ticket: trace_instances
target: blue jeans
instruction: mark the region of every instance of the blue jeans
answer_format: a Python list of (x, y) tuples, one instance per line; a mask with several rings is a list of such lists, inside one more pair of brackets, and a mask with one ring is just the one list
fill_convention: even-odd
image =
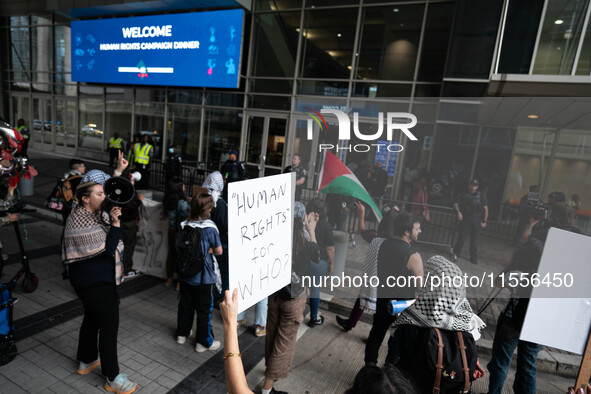
[(513, 322), (501, 315), (497, 324), (497, 328), (493, 344), (491, 361), (487, 365), (490, 374), (489, 383), (489, 394), (501, 394), (502, 390), (511, 362), (513, 352), (517, 347), (517, 365), (515, 378), (513, 389), (515, 393), (526, 394), (536, 394), (536, 360), (539, 352), (542, 348), (542, 345), (537, 344), (525, 341), (519, 340), (520, 330), (516, 328)]
[[(267, 316), (268, 304), (268, 298), (266, 297), (258, 302), (255, 306), (255, 324), (259, 326), (266, 327)], [(245, 319), (246, 315), (246, 310), (237, 316), (238, 321)]]
[[(321, 283), (322, 280), (326, 274), (328, 269), (328, 262), (324, 260), (320, 259), (321, 260), (317, 263), (311, 261), (309, 264), (309, 274), (312, 278), (312, 285)], [(321, 286), (311, 286), (309, 296), (310, 314), (310, 318), (314, 319), (318, 318), (318, 312), (320, 300), (320, 290)]]

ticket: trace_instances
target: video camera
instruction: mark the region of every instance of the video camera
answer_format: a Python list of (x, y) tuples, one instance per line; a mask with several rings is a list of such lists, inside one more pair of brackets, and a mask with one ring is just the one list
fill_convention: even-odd
[(543, 203), (540, 193), (529, 192), (527, 195), (528, 208), (528, 214), (530, 218), (535, 219), (539, 221), (543, 224), (548, 218), (548, 205)]

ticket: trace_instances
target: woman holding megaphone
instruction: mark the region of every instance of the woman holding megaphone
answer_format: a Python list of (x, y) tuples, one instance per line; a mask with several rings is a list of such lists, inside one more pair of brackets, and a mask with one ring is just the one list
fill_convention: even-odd
[(117, 355), (117, 337), (119, 322), (119, 297), (117, 289), (123, 278), (123, 267), (122, 263), (123, 245), (120, 240), (122, 232), (120, 226), (121, 207), (115, 205), (109, 210), (110, 222), (106, 217), (107, 213), (101, 209), (106, 196), (101, 185), (95, 181), (79, 184), (76, 190), (76, 206), (68, 218), (65, 228), (62, 252), (63, 262), (68, 268), (70, 281), (81, 301), (84, 308), (84, 316), (79, 337), (77, 355), (79, 366), (77, 373), (83, 375), (88, 374), (100, 364), (107, 379), (104, 387), (108, 392), (123, 393), (131, 393), (137, 388), (137, 384), (129, 380), (126, 374), (120, 374)]

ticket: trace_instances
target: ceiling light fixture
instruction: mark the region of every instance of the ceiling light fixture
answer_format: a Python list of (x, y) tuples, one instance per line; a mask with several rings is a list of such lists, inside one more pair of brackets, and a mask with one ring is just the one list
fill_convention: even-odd
[(558, 19), (554, 21), (554, 24), (559, 25), (563, 24), (564, 22), (563, 20), (559, 19)]
[(539, 117), (539, 116), (534, 114), (530, 114), (529, 116), (528, 114), (528, 118), (533, 119), (538, 119)]
[(339, 33), (338, 32), (337, 37), (341, 38), (339, 37), (342, 37), (342, 35), (343, 34)]
[(398, 8), (394, 8), (393, 11), (394, 12), (396, 13), (400, 11), (399, 10)]

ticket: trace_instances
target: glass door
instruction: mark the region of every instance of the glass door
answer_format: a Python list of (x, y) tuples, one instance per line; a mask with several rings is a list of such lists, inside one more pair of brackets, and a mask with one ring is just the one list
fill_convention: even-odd
[(251, 113), (247, 115), (247, 136), (244, 149), (245, 153), (246, 170), (248, 178), (254, 178), (271, 175), (282, 173), (282, 168), (285, 149), (285, 143), (287, 123), (287, 117), (277, 117), (276, 115)]

